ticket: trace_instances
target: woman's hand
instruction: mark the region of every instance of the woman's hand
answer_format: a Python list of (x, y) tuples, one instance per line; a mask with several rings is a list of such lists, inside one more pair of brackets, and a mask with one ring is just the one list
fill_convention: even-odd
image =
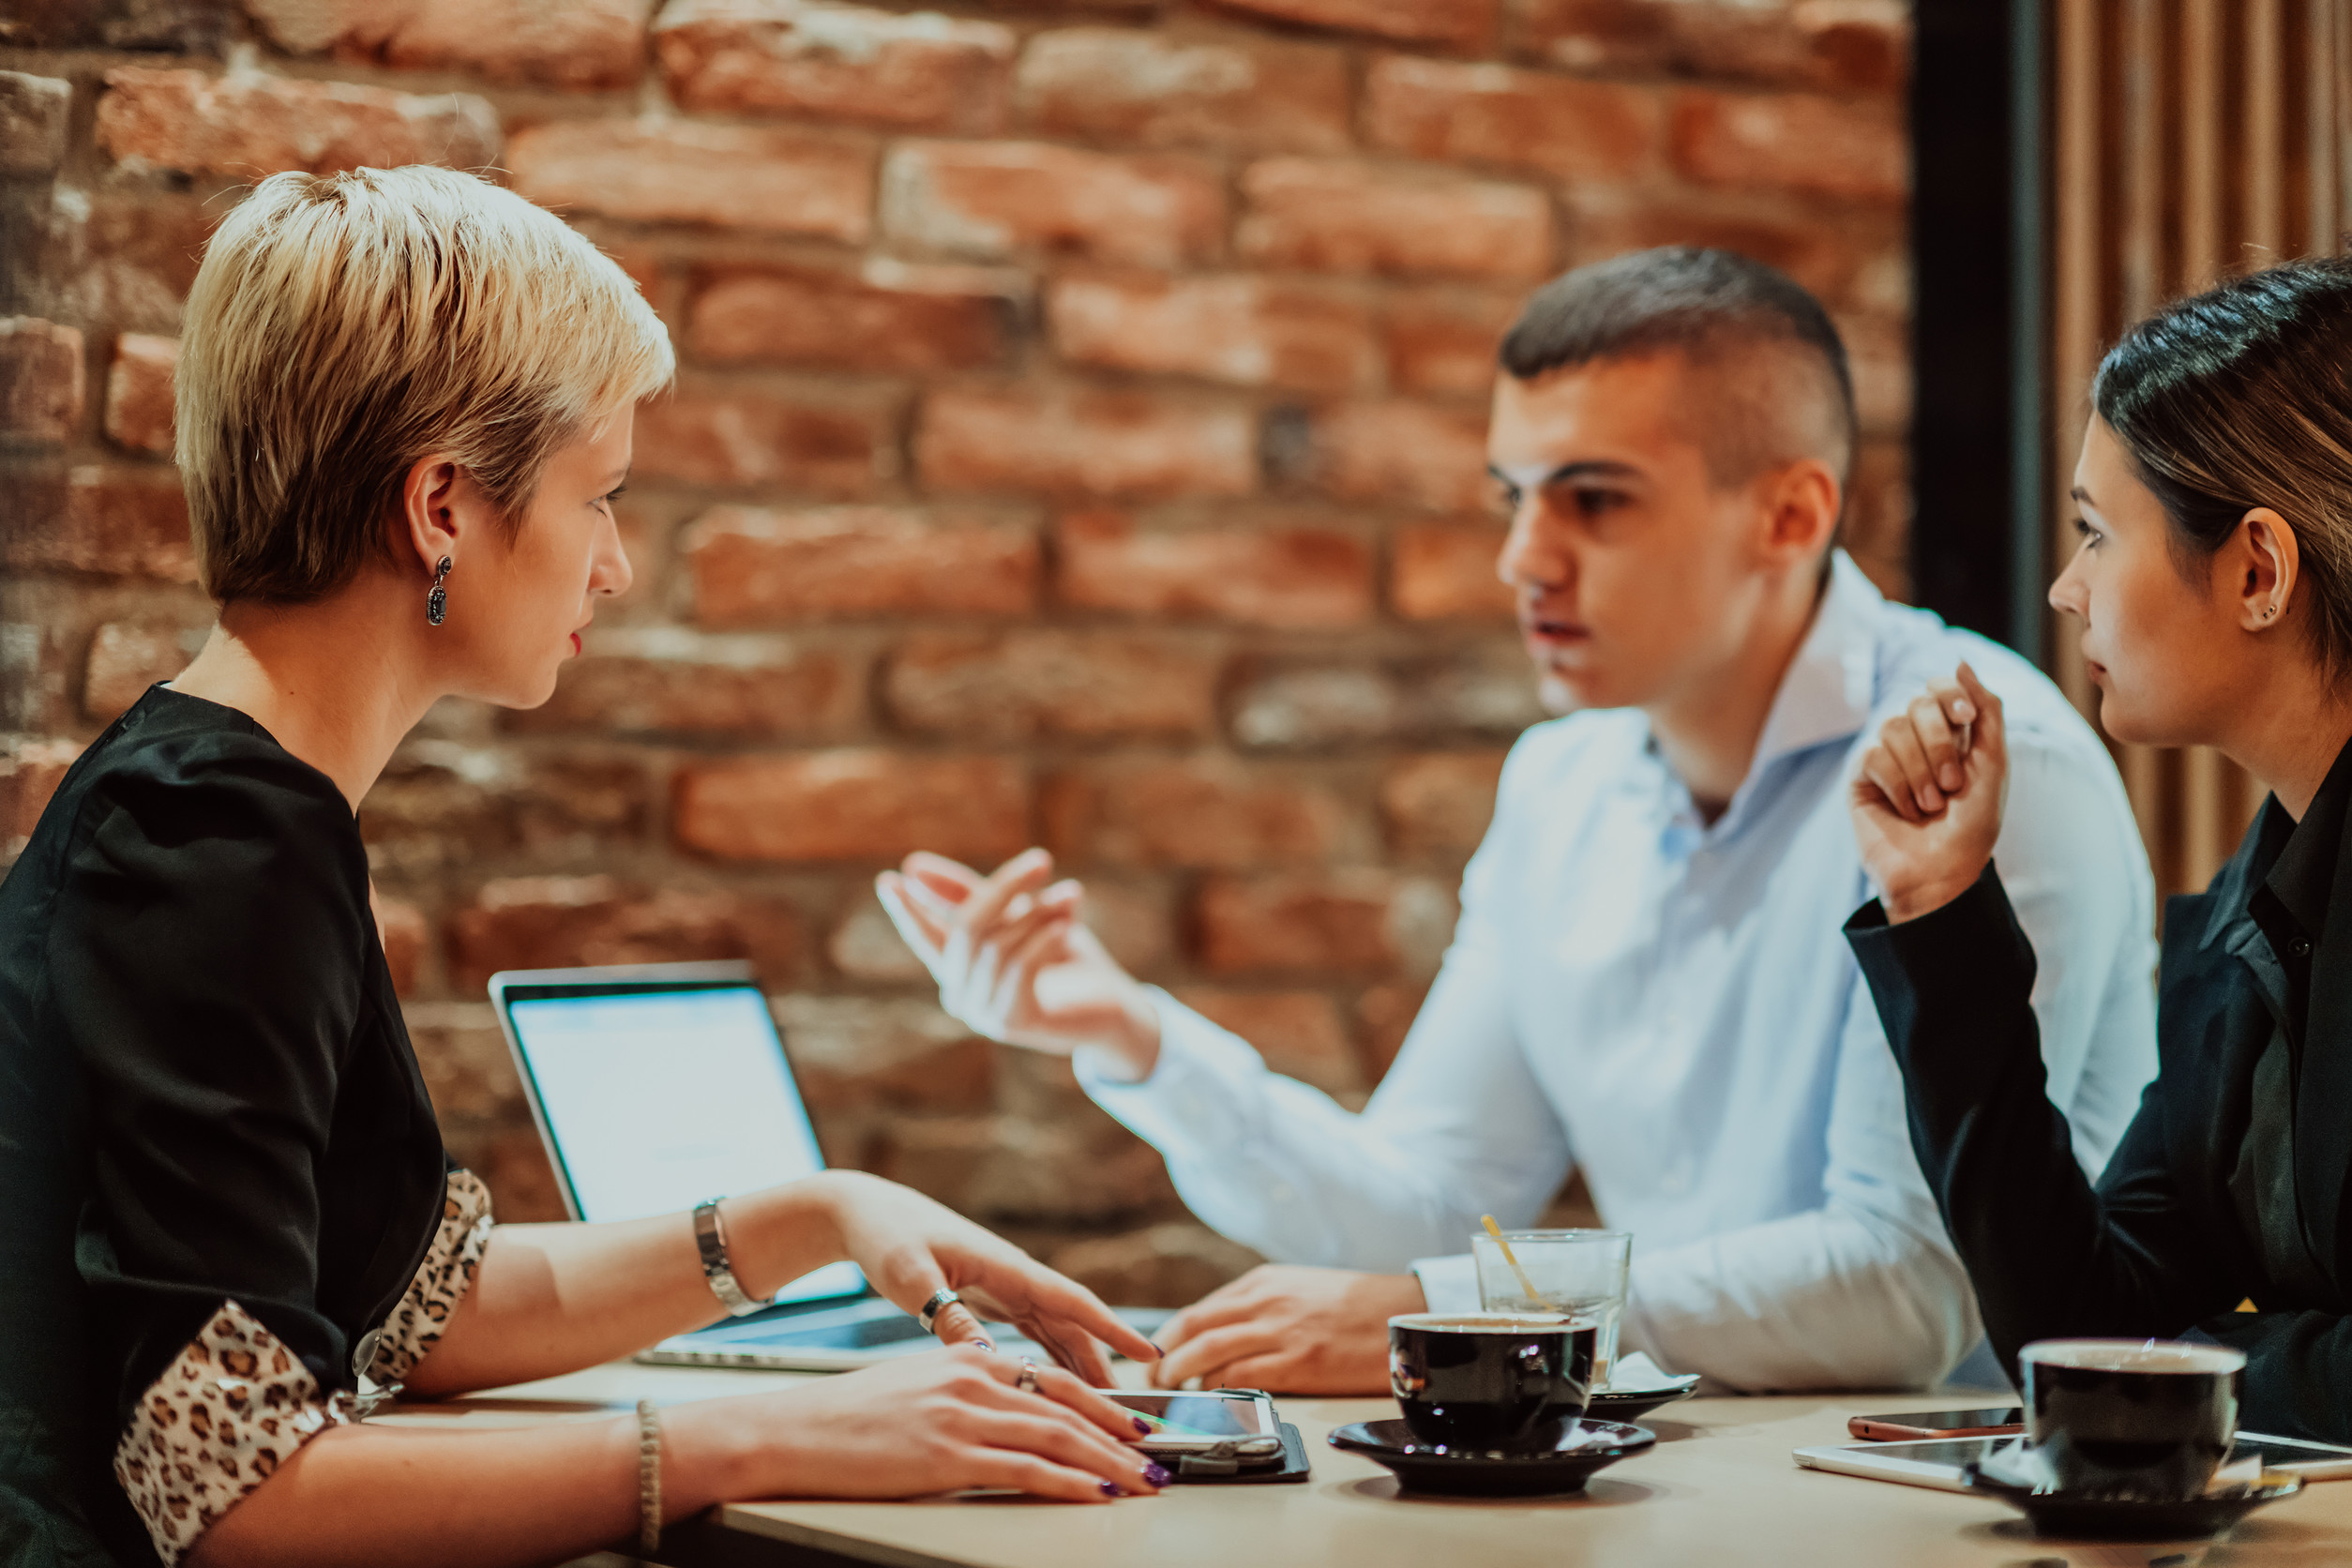
[(1048, 883), (1053, 862), (1046, 851), (1032, 848), (987, 877), (945, 857), (917, 852), (898, 870), (877, 878), (877, 895), (901, 935), (940, 984), (942, 1007), (968, 1028), (993, 1040), (1064, 1054), (1087, 1045), (1108, 1050), (1130, 1078), (1148, 1077), (1157, 1060), (1158, 1016), (1146, 992), (1106, 950), (1081, 919), (1082, 889), (1074, 880)]
[(1972, 885), (1991, 858), (1999, 830), (2008, 779), (2001, 703), (1963, 662), (1952, 682), (1931, 682), (1928, 691), (1883, 726), (1877, 742), (1864, 755), (1854, 780), (1851, 813), (1863, 867), (1878, 888), (1889, 921), (1898, 924), (1936, 910)]
[(1168, 1481), (1168, 1472), (1133, 1446), (1144, 1429), (1134, 1416), (1063, 1370), (1039, 1367), (1035, 1394), (1019, 1389), (1020, 1363), (963, 1346), (810, 1382), (789, 1391), (672, 1407), (664, 1413), (667, 1455), (683, 1481), (678, 1503), (763, 1497), (901, 1498), (981, 1487), (1010, 1488), (1073, 1502), (1154, 1493)]
[(1049, 1351), (1055, 1361), (1096, 1387), (1111, 1382), (1103, 1343), (1138, 1361), (1157, 1360), (1158, 1349), (1114, 1315), (1092, 1291), (1037, 1262), (1008, 1242), (911, 1189), (859, 1172), (832, 1171), (809, 1181), (827, 1184), (826, 1210), (838, 1230), (838, 1255), (857, 1262), (876, 1289), (910, 1313), (917, 1313), (942, 1287), (955, 1289), (972, 1310), (951, 1304), (935, 1318), (935, 1330), (946, 1343), (989, 1344), (977, 1313), (1010, 1324)]

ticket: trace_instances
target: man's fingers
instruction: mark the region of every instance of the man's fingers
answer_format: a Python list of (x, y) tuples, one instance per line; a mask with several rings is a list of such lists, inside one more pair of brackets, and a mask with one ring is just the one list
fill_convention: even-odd
[(929, 966), (938, 957), (944, 942), (945, 929), (927, 915), (916, 901), (907, 897), (909, 886), (898, 873), (887, 871), (878, 874), (875, 885), (878, 900), (903, 940)]
[(906, 856), (900, 867), (901, 871), (950, 902), (961, 903), (985, 879), (980, 872), (959, 862), (929, 852), (916, 851)]
[(1012, 899), (1018, 895), (1036, 891), (1051, 873), (1052, 859), (1044, 849), (1032, 848), (1007, 861), (979, 885), (965, 902), (958, 920), (967, 928), (978, 932), (992, 929)]
[(1204, 1386), (1214, 1386), (1221, 1368), (1246, 1356), (1260, 1354), (1277, 1347), (1277, 1340), (1271, 1331), (1259, 1323), (1252, 1322), (1214, 1329), (1196, 1336), (1164, 1357), (1152, 1372), (1152, 1380), (1156, 1386), (1172, 1389), (1195, 1378), (1202, 1378)]
[(1889, 807), (1907, 822), (1916, 823), (1922, 820), (1901, 771), (1883, 746), (1875, 746), (1865, 755), (1861, 771)]
[(1155, 1338), (1162, 1352), (1171, 1351), (1188, 1340), (1211, 1329), (1253, 1318), (1260, 1307), (1255, 1290), (1247, 1286), (1247, 1276), (1229, 1283), (1181, 1311), (1162, 1325)]
[(1302, 1393), (1312, 1392), (1300, 1386), (1303, 1381), (1290, 1371), (1295, 1358), (1287, 1351), (1244, 1357), (1229, 1364), (1220, 1372), (1219, 1386), (1259, 1390), (1269, 1393)]

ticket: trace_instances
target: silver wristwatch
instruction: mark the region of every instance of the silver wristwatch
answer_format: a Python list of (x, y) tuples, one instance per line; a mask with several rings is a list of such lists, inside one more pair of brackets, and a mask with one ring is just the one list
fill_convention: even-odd
[(694, 1230), (703, 1273), (716, 1297), (731, 1316), (739, 1317), (761, 1309), (769, 1304), (749, 1297), (741, 1289), (731, 1268), (728, 1250), (718, 1213), (721, 1199), (715, 1198), (700, 1203), (693, 1212)]

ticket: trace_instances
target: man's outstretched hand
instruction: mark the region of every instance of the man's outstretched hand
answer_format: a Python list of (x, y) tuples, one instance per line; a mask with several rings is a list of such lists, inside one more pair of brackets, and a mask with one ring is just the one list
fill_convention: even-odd
[(1292, 1395), (1366, 1395), (1389, 1392), (1387, 1319), (1425, 1309), (1420, 1282), (1411, 1274), (1387, 1275), (1316, 1267), (1272, 1264), (1259, 1266), (1180, 1313), (1164, 1326), (1156, 1340), (1164, 1353), (1150, 1374), (1155, 1385), (1175, 1389), (1197, 1378), (1203, 1388), (1244, 1387)]
[(1148, 1077), (1158, 1060), (1159, 1017), (1147, 991), (1111, 957), (1081, 919), (1083, 890), (1076, 881), (1049, 882), (1053, 860), (1043, 849), (1031, 849), (987, 876), (944, 857), (918, 852), (877, 878), (877, 896), (898, 931), (940, 985), (942, 1008), (967, 1027), (992, 1040), (1063, 1054), (1090, 1045), (1105, 1049), (1131, 1080)]

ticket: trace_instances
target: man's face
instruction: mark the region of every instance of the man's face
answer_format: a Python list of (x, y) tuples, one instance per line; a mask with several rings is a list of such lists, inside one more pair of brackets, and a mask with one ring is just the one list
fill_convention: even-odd
[(1498, 571), (1515, 593), (1520, 628), (1551, 710), (1651, 705), (1673, 699), (1739, 654), (1763, 529), (1757, 485), (1716, 490), (1696, 438), (1707, 414), (1688, 384), (1692, 370), (1680, 353), (1595, 362), (1523, 382), (1503, 374), (1497, 383), (1487, 452), (1512, 522)]

